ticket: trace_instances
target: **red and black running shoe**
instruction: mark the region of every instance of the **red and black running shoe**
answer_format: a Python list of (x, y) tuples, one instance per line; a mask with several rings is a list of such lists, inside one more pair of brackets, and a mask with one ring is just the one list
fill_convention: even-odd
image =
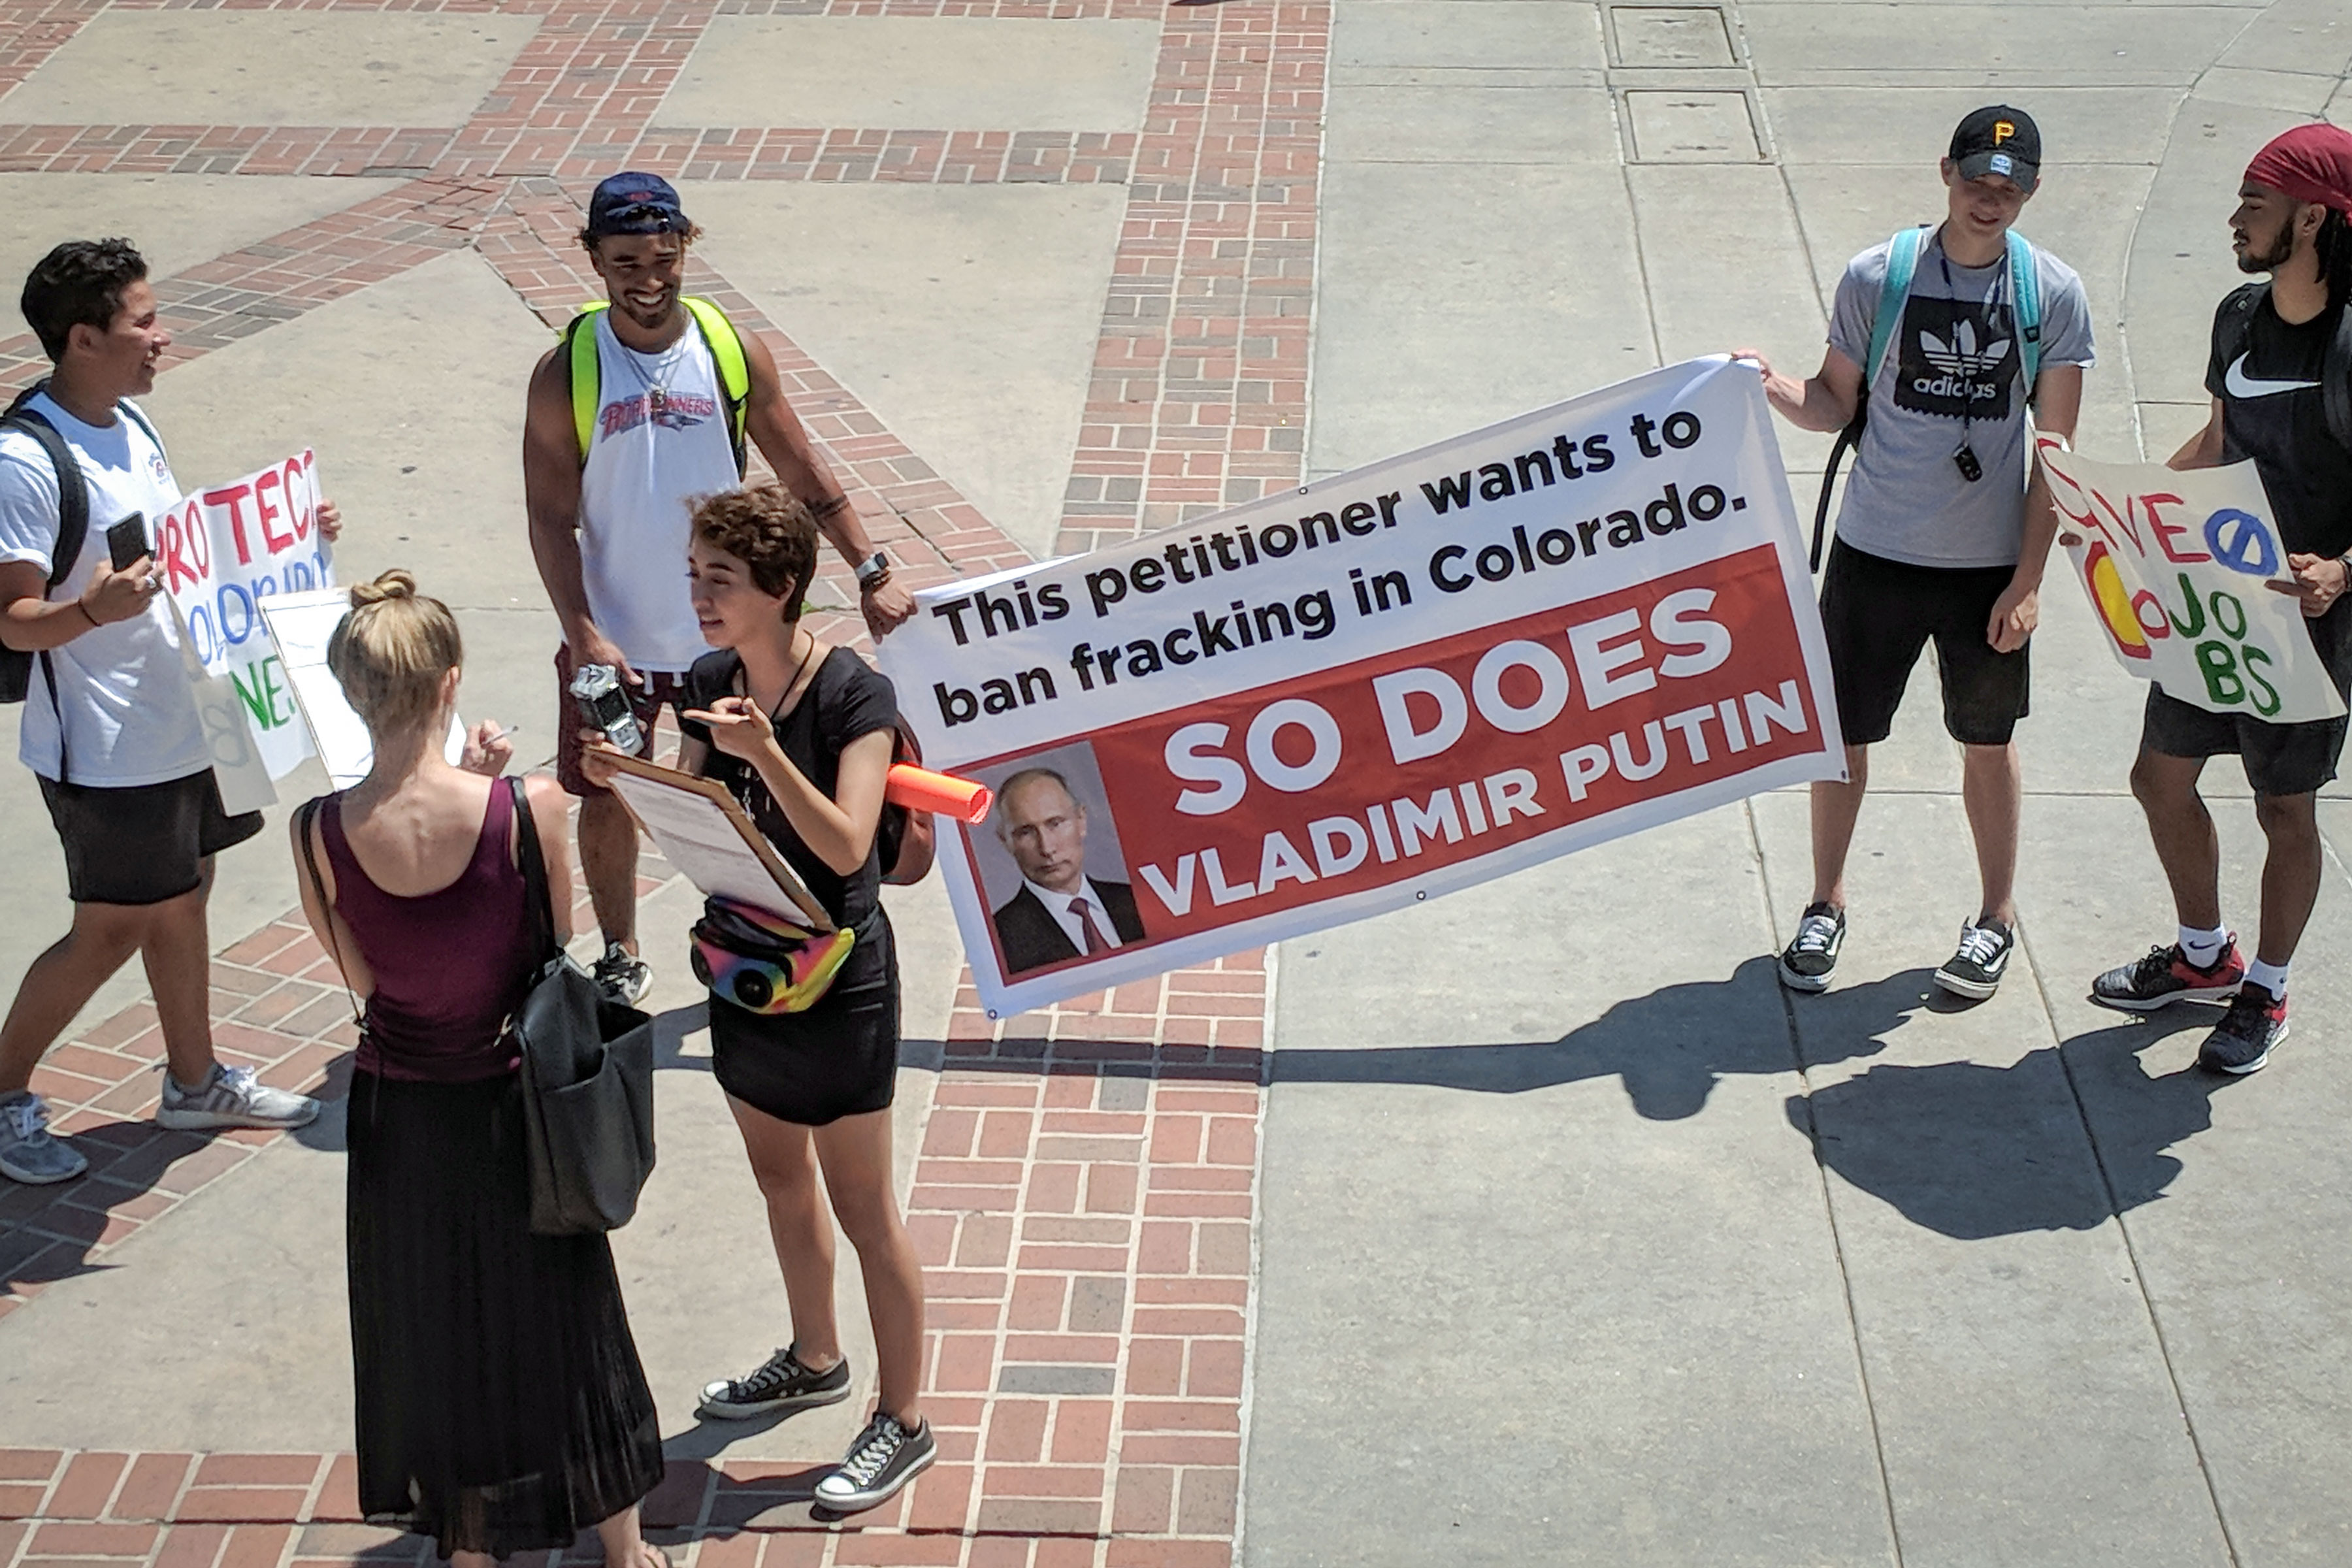
[(2231, 938), (2210, 967), (2200, 967), (2190, 963), (2179, 944), (2153, 948), (2137, 962), (2105, 972), (2094, 980), (2091, 994), (2094, 1001), (2122, 1011), (2147, 1012), (2178, 1002), (2221, 1003), (2237, 994), (2247, 969)]
[(2288, 1035), (2287, 1005), (2284, 996), (2273, 997), (2263, 986), (2249, 982), (2241, 987), (2220, 1025), (2213, 1029), (2200, 1047), (2198, 1064), (2210, 1070), (2242, 1077), (2263, 1068), (2273, 1051)]

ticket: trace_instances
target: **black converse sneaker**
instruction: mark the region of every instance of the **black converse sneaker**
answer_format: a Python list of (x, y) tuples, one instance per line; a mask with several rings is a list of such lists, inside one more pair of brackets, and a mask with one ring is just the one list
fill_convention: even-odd
[(759, 1368), (743, 1378), (714, 1381), (702, 1389), (698, 1408), (702, 1414), (723, 1419), (743, 1419), (777, 1411), (792, 1412), (843, 1401), (850, 1393), (850, 1374), (845, 1357), (823, 1373), (814, 1372), (800, 1362), (793, 1346), (779, 1350)]
[(1846, 932), (1845, 912), (1822, 901), (1808, 906), (1801, 916), (1796, 933), (1778, 960), (1780, 983), (1792, 989), (1814, 994), (1827, 989)]
[(853, 1444), (841, 1465), (819, 1479), (814, 1489), (815, 1501), (824, 1508), (844, 1514), (869, 1510), (888, 1500), (936, 1459), (936, 1445), (927, 1421), (911, 1431), (894, 1417), (878, 1411)]
[(592, 976), (602, 992), (611, 1002), (632, 1007), (645, 997), (651, 986), (650, 966), (643, 958), (630, 952), (617, 942), (608, 942), (605, 952), (593, 964)]
[(2273, 997), (2264, 987), (2249, 981), (2242, 983), (2222, 1019), (2203, 1042), (2199, 1054), (2199, 1064), (2205, 1068), (2235, 1076), (2248, 1075), (2264, 1067), (2272, 1051), (2288, 1037), (2286, 998)]
[(1955, 953), (1934, 973), (1934, 982), (1946, 991), (1970, 1000), (1983, 1000), (1995, 994), (2015, 945), (2014, 932), (1997, 921), (1965, 923)]

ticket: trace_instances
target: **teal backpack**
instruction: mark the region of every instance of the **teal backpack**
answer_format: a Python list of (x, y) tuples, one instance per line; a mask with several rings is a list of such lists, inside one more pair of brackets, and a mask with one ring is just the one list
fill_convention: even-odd
[[(1826, 465), (1818, 499), (1811, 551), (1811, 570), (1820, 571), (1832, 489), (1843, 458), (1858, 444), (1867, 422), (1869, 395), (1900, 324), (1929, 226), (1922, 226), (1897, 232), (1890, 240), (1888, 264), (1873, 320), (1872, 333), (1853, 417), (1838, 437)], [(2009, 279), (2022, 364), (2022, 383), (2030, 404), (2038, 376), (2042, 320), (2038, 271), (2032, 245), (2012, 228), (2006, 236)]]

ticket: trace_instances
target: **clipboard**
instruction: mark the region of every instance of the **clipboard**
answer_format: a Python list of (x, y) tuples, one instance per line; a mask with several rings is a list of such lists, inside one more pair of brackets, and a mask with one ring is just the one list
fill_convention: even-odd
[(718, 783), (630, 756), (602, 753), (614, 766), (614, 792), (644, 832), (676, 868), (707, 895), (732, 898), (770, 908), (779, 891), (812, 931), (826, 934), (836, 929), (830, 916), (797, 874), (777, 854), (731, 795)]

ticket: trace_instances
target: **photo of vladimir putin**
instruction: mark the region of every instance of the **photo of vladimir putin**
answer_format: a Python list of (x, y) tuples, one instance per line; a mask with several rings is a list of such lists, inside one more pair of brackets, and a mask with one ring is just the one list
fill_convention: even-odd
[(1084, 874), (1087, 816), (1061, 773), (1047, 768), (1028, 768), (1013, 774), (999, 787), (995, 831), (1022, 873), (1021, 891), (992, 913), (1007, 975), (1142, 941), (1145, 935), (1130, 883), (1090, 879)]

